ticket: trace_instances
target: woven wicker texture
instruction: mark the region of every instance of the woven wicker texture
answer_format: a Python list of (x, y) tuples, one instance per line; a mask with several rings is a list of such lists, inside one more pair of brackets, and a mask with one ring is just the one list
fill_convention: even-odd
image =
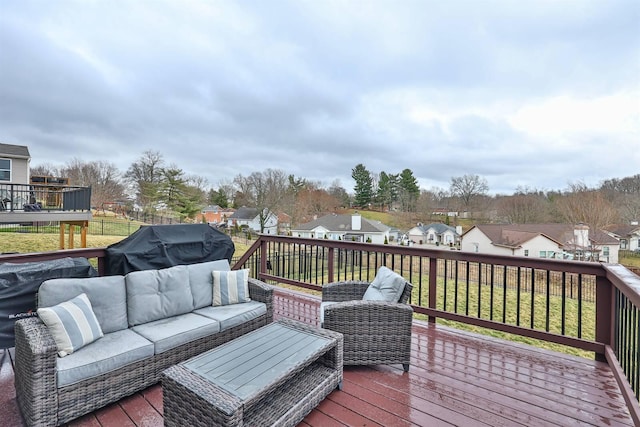
[(57, 348), (46, 326), (37, 318), (30, 318), (17, 321), (15, 326), (16, 340), (15, 382), (18, 405), (28, 426), (53, 426), (62, 424), (134, 393), (160, 381), (161, 375), (166, 368), (261, 327), (271, 322), (273, 318), (273, 291), (270, 286), (256, 279), (249, 279), (250, 299), (267, 304), (267, 314), (209, 337), (205, 337), (156, 355), (152, 359), (136, 362), (112, 372), (67, 386), (58, 388), (56, 381), (56, 368)]
[(407, 303), (411, 294), (412, 286), (409, 282), (405, 282), (405, 287), (399, 303), (394, 303), (379, 301), (363, 301), (362, 297), (370, 283), (362, 281), (346, 281), (331, 283), (323, 287), (322, 300), (337, 302), (325, 307), (323, 328), (342, 333), (344, 337), (344, 365), (402, 364), (405, 371), (409, 370), (411, 346), (411, 331), (413, 312), (412, 308)]
[(310, 352), (304, 356), (302, 360), (282, 372), (278, 380), (269, 384), (244, 401), (209, 381), (180, 364), (165, 371), (163, 378), (164, 426), (233, 426), (237, 425), (276, 426), (295, 426), (329, 394), (342, 384), (342, 336), (332, 331), (319, 329), (295, 321), (283, 319), (277, 322), (289, 327), (332, 339), (330, 348), (319, 353)]

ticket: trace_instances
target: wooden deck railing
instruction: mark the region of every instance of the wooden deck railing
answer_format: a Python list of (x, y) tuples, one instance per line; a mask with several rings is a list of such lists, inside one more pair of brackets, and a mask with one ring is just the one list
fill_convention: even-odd
[(91, 208), (91, 187), (66, 186), (43, 184), (0, 184), (0, 211), (6, 211), (10, 212), (21, 211), (31, 212), (36, 211), (89, 211)]
[[(595, 358), (610, 364), (634, 420), (640, 426), (640, 278), (620, 265), (489, 255), (448, 250), (436, 250), (394, 245), (384, 245), (266, 235), (261, 235), (246, 253), (235, 262), (233, 268), (250, 268), (253, 276), (268, 282), (286, 284), (320, 291), (323, 284), (336, 281), (353, 280), (372, 281), (379, 266), (385, 265), (401, 274), (414, 285), (411, 302), (415, 312), (434, 323), (441, 319), (497, 330), (526, 337), (569, 346), (593, 353)], [(97, 266), (100, 276), (105, 272), (105, 248), (68, 250), (31, 254), (0, 255), (0, 262), (22, 262), (47, 260), (70, 256), (88, 258)]]
[(637, 422), (640, 423), (638, 404), (640, 393), (640, 278), (621, 266), (589, 262), (569, 261), (493, 255), (392, 245), (380, 245), (328, 240), (261, 235), (252, 246), (235, 264), (234, 268), (249, 267), (256, 278), (320, 291), (324, 283), (347, 280), (373, 280), (379, 266), (385, 265), (401, 274), (415, 286), (411, 302), (416, 313), (426, 315), (431, 323), (443, 319), (569, 346), (593, 353), (596, 359), (609, 363), (616, 374)]

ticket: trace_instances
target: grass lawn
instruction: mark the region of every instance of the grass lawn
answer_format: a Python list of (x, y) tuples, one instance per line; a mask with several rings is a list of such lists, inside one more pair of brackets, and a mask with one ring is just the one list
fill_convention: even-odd
[[(59, 249), (59, 236), (58, 232), (52, 233), (10, 233), (2, 232), (0, 235), (0, 253), (31, 253), (55, 251)], [(92, 248), (106, 247), (124, 239), (128, 236), (108, 236), (89, 234), (87, 236), (87, 247)], [(252, 243), (251, 241), (245, 243), (245, 238), (239, 239), (233, 238), (235, 247), (235, 251), (234, 256), (239, 256), (245, 253)], [(80, 234), (77, 231), (74, 235), (74, 248), (81, 248)], [(68, 233), (65, 237), (65, 246), (68, 246)]]

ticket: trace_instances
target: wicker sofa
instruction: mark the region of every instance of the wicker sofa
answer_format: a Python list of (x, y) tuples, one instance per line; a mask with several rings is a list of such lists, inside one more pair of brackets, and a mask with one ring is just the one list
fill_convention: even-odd
[[(323, 286), (320, 318), (323, 328), (342, 333), (344, 337), (343, 365), (402, 364), (405, 372), (409, 372), (410, 362), (413, 309), (408, 303), (413, 286), (399, 275), (384, 267), (381, 267), (373, 283), (362, 281), (345, 281), (331, 283)], [(374, 290), (373, 296), (370, 291), (382, 282), (393, 283), (381, 293)]]
[(27, 425), (49, 426), (62, 424), (127, 396), (158, 382), (165, 369), (271, 322), (273, 317), (273, 295), (271, 287), (260, 281), (248, 278), (250, 301), (213, 307), (213, 271), (229, 271), (229, 263), (223, 260), (157, 270), (149, 270), (129, 273), (125, 276), (108, 276), (86, 279), (55, 279), (44, 282), (38, 291), (38, 307), (53, 307), (82, 293), (87, 295), (104, 336), (63, 357), (59, 357), (57, 345), (49, 329), (39, 317), (17, 320), (15, 328), (16, 341), (15, 382), (17, 401)]

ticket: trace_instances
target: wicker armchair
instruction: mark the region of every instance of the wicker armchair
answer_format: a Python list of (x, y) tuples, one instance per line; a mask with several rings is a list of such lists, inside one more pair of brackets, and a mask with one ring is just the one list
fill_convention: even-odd
[(398, 302), (361, 300), (370, 283), (362, 281), (346, 281), (333, 283), (323, 286), (322, 296), (323, 328), (343, 333), (344, 339), (343, 365), (402, 364), (405, 372), (409, 371), (411, 346), (412, 308), (408, 303), (412, 288), (410, 282), (405, 282), (404, 290)]

